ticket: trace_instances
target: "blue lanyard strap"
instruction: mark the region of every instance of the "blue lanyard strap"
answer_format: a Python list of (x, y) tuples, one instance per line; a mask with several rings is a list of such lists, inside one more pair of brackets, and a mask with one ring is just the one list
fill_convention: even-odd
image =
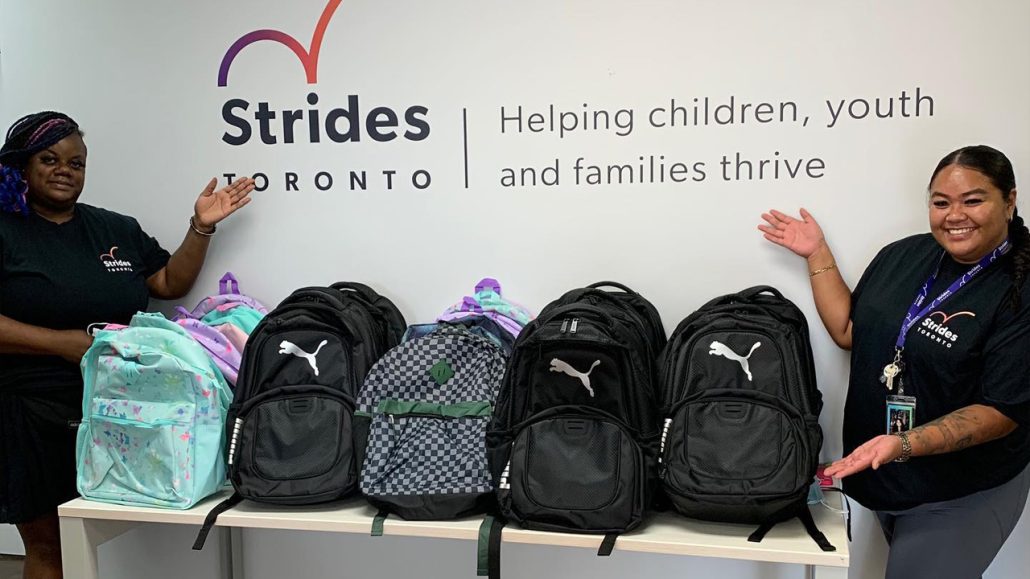
[(937, 308), (980, 273), (992, 264), (1000, 257), (1008, 252), (1011, 248), (1011, 242), (1007, 239), (993, 251), (984, 257), (965, 274), (956, 280), (927, 306), (922, 307), (938, 276), (943, 255), (934, 271), (923, 286), (910, 307), (901, 328), (896, 342), (896, 346), (899, 356), (904, 347), (908, 331), (920, 321), (927, 313)]

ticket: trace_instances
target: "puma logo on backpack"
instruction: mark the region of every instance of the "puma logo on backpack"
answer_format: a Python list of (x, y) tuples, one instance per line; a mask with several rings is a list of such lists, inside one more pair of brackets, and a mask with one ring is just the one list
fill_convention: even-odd
[(590, 385), (590, 373), (602, 362), (598, 359), (591, 365), (589, 370), (585, 372), (580, 372), (576, 370), (569, 364), (557, 358), (553, 358), (550, 363), (550, 372), (560, 372), (580, 380), (589, 393), (592, 398), (594, 397), (594, 391)]
[(316, 349), (313, 353), (307, 353), (298, 346), (287, 340), (283, 340), (279, 345), (279, 354), (291, 354), (298, 357), (306, 359), (313, 370), (315, 376), (319, 376), (319, 369), (317, 363), (317, 356), (319, 352), (328, 342), (328, 340), (322, 340)]
[(731, 360), (737, 361), (747, 376), (749, 381), (754, 381), (749, 368), (749, 359), (756, 349), (761, 346), (761, 342), (756, 342), (751, 348), (747, 356), (741, 356), (736, 354), (732, 349), (718, 341), (713, 341), (709, 346), (710, 350), (708, 354), (722, 356)]

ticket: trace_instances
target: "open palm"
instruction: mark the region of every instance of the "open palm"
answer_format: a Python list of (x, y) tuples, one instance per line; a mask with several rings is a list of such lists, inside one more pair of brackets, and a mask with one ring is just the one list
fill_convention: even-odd
[(223, 220), (231, 214), (251, 201), (249, 195), (255, 187), (253, 178), (240, 178), (223, 188), (214, 190), (218, 180), (212, 179), (203, 190), (197, 200), (194, 207), (196, 226), (204, 228), (210, 228)]
[(860, 446), (847, 456), (835, 462), (824, 470), (826, 475), (837, 478), (842, 478), (870, 468), (876, 470), (881, 466), (891, 462), (900, 455), (900, 440), (897, 436), (885, 435), (879, 435)]
[(809, 212), (801, 207), (800, 212), (801, 220), (772, 209), (769, 213), (763, 213), (762, 217), (768, 224), (759, 224), (758, 229), (762, 231), (766, 239), (790, 250), (801, 257), (808, 258), (824, 243), (824, 236), (821, 228)]

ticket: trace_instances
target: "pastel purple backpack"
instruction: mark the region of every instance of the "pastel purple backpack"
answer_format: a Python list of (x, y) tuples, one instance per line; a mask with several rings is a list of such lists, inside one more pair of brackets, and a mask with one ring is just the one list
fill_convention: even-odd
[(222, 312), (230, 310), (238, 306), (246, 306), (255, 310), (261, 314), (267, 314), (268, 310), (259, 302), (253, 298), (240, 292), (238, 281), (231, 272), (227, 272), (219, 281), (219, 293), (202, 299), (192, 311), (188, 311), (183, 307), (177, 307), (176, 311), (185, 316), (199, 320), (211, 313), (217, 311)]
[(249, 332), (227, 321), (222, 324), (212, 325), (203, 320), (211, 314), (217, 312), (224, 313), (239, 308), (248, 312), (248, 317), (262, 316), (268, 311), (260, 302), (240, 292), (237, 279), (231, 272), (227, 272), (220, 280), (218, 294), (206, 297), (191, 311), (181, 306), (174, 308), (178, 314), (174, 321), (184, 328), (205, 350), (231, 386), (235, 386), (240, 368), (243, 345)]

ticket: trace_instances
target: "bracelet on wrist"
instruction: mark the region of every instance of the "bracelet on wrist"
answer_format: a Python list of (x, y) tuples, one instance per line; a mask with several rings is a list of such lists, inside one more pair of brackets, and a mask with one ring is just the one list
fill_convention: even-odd
[(814, 277), (820, 274), (833, 269), (837, 267), (835, 263), (831, 263), (830, 265), (810, 272), (810, 277)]
[(900, 432), (895, 434), (901, 441), (901, 454), (893, 462), (906, 462), (911, 458), (912, 448), (907, 432)]
[(191, 230), (197, 234), (204, 237), (210, 237), (214, 235), (217, 229), (216, 225), (212, 225), (210, 232), (205, 232), (201, 230), (195, 225), (194, 218), (191, 216), (189, 219), (189, 225)]

